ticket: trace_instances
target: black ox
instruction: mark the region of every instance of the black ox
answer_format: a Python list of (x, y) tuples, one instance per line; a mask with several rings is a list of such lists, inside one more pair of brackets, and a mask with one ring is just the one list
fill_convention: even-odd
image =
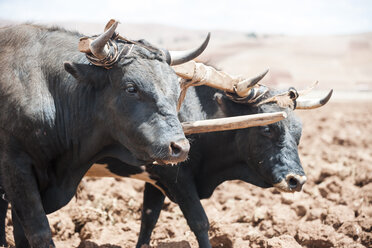
[[(131, 41), (119, 39), (115, 31), (118, 22), (113, 22), (107, 29), (105, 33), (97, 37), (85, 38), (79, 42), (80, 34), (59, 29), (27, 24), (1, 28), (0, 33), (0, 184), (7, 200), (11, 203), (16, 246), (39, 248), (54, 247), (46, 214), (53, 212), (68, 203), (74, 194), (81, 179), (94, 161), (103, 156), (115, 157), (111, 151), (120, 146), (120, 159), (131, 164), (142, 164), (157, 161), (161, 163), (174, 163), (182, 161), (187, 157), (189, 145), (177, 116), (176, 107), (180, 89), (177, 77), (169, 65), (187, 61), (198, 55), (205, 48), (207, 40), (201, 47), (188, 54), (180, 54), (172, 58), (172, 54), (154, 47), (145, 41)], [(134, 155), (128, 161), (129, 153)]]
[[(210, 197), (217, 186), (227, 180), (241, 180), (264, 188), (275, 187), (282, 191), (288, 192), (301, 191), (303, 185), (306, 181), (306, 177), (300, 162), (297, 148), (300, 141), (302, 126), (300, 120), (294, 115), (293, 109), (297, 103), (297, 108), (310, 108), (322, 106), (331, 98), (332, 90), (325, 98), (311, 102), (296, 100), (296, 91), (291, 90), (282, 95), (261, 85), (259, 91), (266, 92), (257, 99), (246, 98), (237, 100), (236, 96), (228, 96), (208, 87), (201, 86), (190, 89), (183, 105), (184, 107), (192, 105), (195, 111), (199, 110), (204, 117), (211, 118), (281, 111), (285, 111), (288, 115), (286, 119), (270, 125), (230, 131), (196, 134), (189, 136), (192, 144), (188, 160), (175, 167), (163, 167), (151, 165), (141, 168), (123, 164), (118, 160), (111, 158), (106, 158), (100, 161), (88, 172), (87, 176), (121, 176), (135, 178), (146, 181), (143, 203), (141, 226), (137, 247), (150, 242), (150, 238), (161, 211), (165, 195), (178, 204), (186, 219), (189, 226), (196, 236), (200, 247), (211, 247), (208, 236), (209, 222), (200, 200)], [(184, 121), (189, 119), (186, 112), (181, 110), (180, 119)], [(283, 106), (283, 102), (277, 102), (280, 97), (289, 103), (288, 107)]]

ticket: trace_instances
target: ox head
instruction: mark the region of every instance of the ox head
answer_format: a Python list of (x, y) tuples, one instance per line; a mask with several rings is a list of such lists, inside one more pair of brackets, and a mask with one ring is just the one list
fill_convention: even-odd
[(177, 64), (195, 58), (205, 49), (209, 38), (198, 48), (184, 53), (178, 53), (172, 57), (174, 53), (156, 48), (145, 41), (131, 41), (119, 36), (115, 31), (118, 22), (113, 21), (106, 26), (106, 31), (98, 37), (87, 37), (80, 39), (79, 50), (85, 54), (91, 64), (64, 62), (65, 70), (71, 74), (82, 84), (88, 84), (88, 88), (93, 88), (96, 92), (96, 104), (100, 105), (97, 117), (103, 127), (112, 139), (128, 148), (137, 159), (148, 162), (155, 161), (162, 163), (176, 163), (186, 160), (190, 145), (185, 137), (180, 123), (177, 117), (176, 105), (180, 90), (178, 79), (170, 65)]
[[(253, 78), (249, 79), (232, 76), (224, 72), (218, 71), (213, 67), (191, 61), (186, 64), (174, 67), (177, 74), (183, 78), (183, 88), (186, 89), (191, 86), (205, 85), (222, 90), (227, 94), (216, 93), (216, 100), (225, 116), (237, 116), (264, 113), (275, 113), (283, 116), (278, 119), (269, 122), (263, 118), (253, 125), (244, 125), (240, 127), (251, 127), (233, 132), (236, 136), (234, 137), (238, 158), (241, 163), (237, 163), (239, 168), (234, 168), (235, 172), (239, 169), (238, 178), (262, 187), (269, 187), (274, 186), (279, 189), (287, 192), (300, 191), (306, 181), (306, 177), (300, 162), (297, 148), (300, 140), (302, 129), (300, 120), (293, 113), (293, 109), (310, 109), (320, 107), (328, 102), (332, 94), (332, 90), (322, 99), (309, 100), (298, 98), (311, 90), (317, 83), (307, 90), (298, 93), (293, 87), (284, 92), (277, 92), (257, 83), (267, 74), (268, 70)], [(191, 133), (200, 131), (194, 128), (186, 131)], [(284, 111), (287, 114), (279, 114)], [(212, 131), (218, 131), (215, 127)], [(284, 115), (288, 117), (283, 119)]]
[(305, 100), (298, 98), (298, 94), (296, 90), (292, 88), (284, 92), (278, 92), (270, 90), (266, 87), (262, 86), (255, 87), (243, 97), (235, 93), (229, 94), (226, 96), (219, 95), (217, 99), (226, 115), (231, 116), (246, 114), (268, 113), (280, 111), (285, 111), (287, 114), (287, 118), (273, 124), (242, 129), (235, 132), (235, 143), (240, 161), (243, 161), (245, 168), (240, 167), (241, 179), (260, 187), (275, 187), (282, 191), (287, 192), (301, 191), (303, 185), (306, 181), (306, 177), (299, 158), (298, 150), (302, 129), (302, 125), (299, 119), (294, 115), (294, 109), (306, 109), (319, 107), (327, 103), (331, 96), (332, 90), (325, 98), (318, 100)]

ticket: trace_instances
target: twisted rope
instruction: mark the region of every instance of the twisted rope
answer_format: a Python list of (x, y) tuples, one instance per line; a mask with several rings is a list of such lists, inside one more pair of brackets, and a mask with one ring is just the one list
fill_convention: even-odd
[[(109, 48), (109, 52), (104, 59), (100, 59), (96, 57), (92, 54), (86, 54), (88, 61), (94, 65), (98, 66), (103, 67), (106, 69), (111, 69), (113, 65), (117, 62), (120, 57), (120, 56), (126, 47), (126, 45), (121, 49), (119, 50), (117, 43), (117, 42), (110, 39), (107, 44)], [(133, 48), (133, 43), (128, 50), (127, 54), (129, 54)]]
[(259, 103), (263, 97), (269, 90), (266, 86), (259, 84), (258, 84), (252, 88), (248, 96), (244, 97), (240, 97), (236, 92), (235, 86), (234, 89), (234, 93), (229, 92), (225, 92), (225, 95), (231, 100), (237, 103), (251, 104), (254, 105)]

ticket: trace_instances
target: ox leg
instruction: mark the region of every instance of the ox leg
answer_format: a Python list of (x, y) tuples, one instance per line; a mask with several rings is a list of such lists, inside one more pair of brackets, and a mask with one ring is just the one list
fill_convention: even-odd
[[(32, 248), (49, 248), (54, 246), (49, 244), (51, 244), (52, 237), (47, 218), (43, 208), (41, 198), (38, 189), (38, 185), (33, 172), (32, 165), (32, 161), (27, 154), (17, 151), (16, 154), (12, 154), (0, 153), (0, 165), (3, 187), (15, 213), (18, 218), (20, 225), (23, 229), (29, 243)], [(17, 240), (16, 239), (17, 248), (22, 246), (17, 244)]]
[(7, 247), (6, 237), (5, 228), (5, 223), (8, 206), (8, 202), (0, 198), (0, 247)]
[(200, 248), (211, 248), (211, 245), (209, 241), (208, 231), (209, 229), (209, 222), (207, 216), (201, 203), (196, 188), (196, 186), (192, 183), (193, 181), (190, 177), (189, 180), (180, 182), (173, 184), (173, 187), (168, 187), (172, 195), (173, 195), (185, 217), (190, 228), (194, 233), (197, 239)]
[(148, 183), (146, 183), (143, 198), (143, 207), (141, 215), (141, 226), (138, 240), (136, 248), (140, 248), (143, 244), (149, 244), (152, 232), (156, 224), (160, 214), (164, 201), (165, 197), (160, 190)]
[[(17, 247), (27, 248), (30, 247), (29, 243), (25, 235), (24, 231), (16, 214), (15, 211), (12, 210), (12, 215), (13, 229), (13, 233), (16, 246)], [(51, 239), (51, 246), (54, 247), (54, 243)]]
[(13, 234), (16, 247), (28, 248), (30, 246), (26, 237), (24, 233), (23, 229), (17, 216), (14, 210), (12, 208), (12, 216), (13, 230)]

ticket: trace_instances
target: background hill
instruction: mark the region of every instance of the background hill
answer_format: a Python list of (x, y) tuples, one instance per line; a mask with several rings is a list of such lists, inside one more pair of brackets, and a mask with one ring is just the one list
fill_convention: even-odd
[[(291, 36), (234, 32), (222, 30), (194, 30), (162, 25), (122, 23), (118, 29), (119, 33), (131, 39), (145, 39), (158, 46), (174, 50), (190, 48), (200, 43), (209, 31), (212, 33), (210, 44), (199, 60), (207, 62), (229, 73), (250, 77), (270, 67), (270, 72), (262, 82), (280, 88), (292, 86), (299, 88), (305, 87), (316, 80), (320, 82), (319, 89), (335, 88), (335, 96), (345, 96), (345, 91), (365, 92), (359, 95), (372, 97), (369, 93), (372, 89), (372, 33), (350, 35), (308, 36)], [(76, 30), (86, 35), (97, 34), (103, 31), (104, 23), (61, 22), (47, 24), (61, 26), (69, 30)], [(15, 23), (10, 21), (0, 20), (0, 26)]]

